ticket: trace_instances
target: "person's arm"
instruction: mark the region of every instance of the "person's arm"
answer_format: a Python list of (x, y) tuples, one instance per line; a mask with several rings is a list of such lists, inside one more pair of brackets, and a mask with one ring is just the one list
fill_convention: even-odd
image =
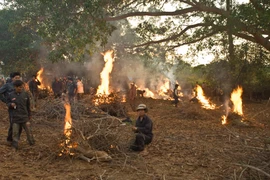
[(29, 121), (31, 118), (31, 113), (30, 100), (29, 96), (26, 94), (27, 98), (27, 102), (26, 103), (28, 113)]
[(13, 102), (12, 101), (11, 95), (10, 97), (9, 95), (7, 99), (6, 102), (7, 100), (7, 105), (9, 109), (15, 109), (16, 108), (16, 104)]
[(7, 84), (4, 84), (0, 89), (0, 100), (5, 103), (7, 103), (7, 99), (5, 98), (4, 93), (8, 92), (7, 91)]
[(151, 120), (147, 119), (147, 121), (144, 127), (136, 127), (138, 132), (140, 132), (144, 134), (148, 134), (151, 133), (152, 125), (152, 124)]

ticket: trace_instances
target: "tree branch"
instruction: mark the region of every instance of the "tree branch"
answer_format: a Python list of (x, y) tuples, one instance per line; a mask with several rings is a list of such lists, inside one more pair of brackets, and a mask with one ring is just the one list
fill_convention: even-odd
[(130, 17), (139, 16), (174, 16), (181, 15), (192, 12), (196, 11), (197, 9), (193, 7), (189, 8), (183, 9), (182, 10), (178, 10), (171, 12), (133, 12), (117, 16), (113, 17), (105, 17), (104, 19), (107, 21), (115, 21), (123, 19)]
[(199, 23), (197, 24), (196, 24), (188, 26), (179, 33), (171, 36), (167, 38), (158, 40), (156, 41), (149, 41), (145, 43), (138, 45), (132, 46), (134, 47), (149, 46), (151, 44), (156, 44), (169, 41), (173, 40), (179, 37), (189, 30), (193, 28), (205, 26), (207, 26), (210, 24), (208, 23)]
[(182, 46), (192, 44), (198, 42), (202, 40), (210, 37), (218, 33), (220, 31), (214, 31), (210, 33), (197, 39), (184, 43), (173, 46), (171, 46), (171, 50), (172, 49)]

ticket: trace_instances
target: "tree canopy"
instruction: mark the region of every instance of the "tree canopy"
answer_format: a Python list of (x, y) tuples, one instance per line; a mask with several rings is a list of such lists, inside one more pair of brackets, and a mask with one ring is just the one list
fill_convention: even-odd
[[(10, 7), (16, 9), (22, 13), (22, 25), (29, 26), (43, 37), (47, 45), (50, 45), (51, 54), (51, 58), (55, 60), (63, 59), (67, 57), (74, 60), (82, 57), (85, 52), (92, 52), (97, 45), (103, 46), (107, 43), (107, 39), (117, 27), (111, 22), (133, 17), (149, 17), (145, 20), (137, 25), (136, 30), (141, 37), (140, 42), (133, 44), (135, 47), (146, 46), (157, 44), (165, 46), (171, 49), (185, 45), (200, 42), (198, 46), (198, 51), (205, 47), (216, 50), (213, 46), (227, 43), (226, 34), (228, 30), (228, 24), (234, 37), (246, 40), (260, 45), (268, 51), (270, 50), (270, 34), (269, 30), (270, 6), (270, 2), (266, 0), (252, 0), (248, 3), (242, 4), (231, 3), (231, 8), (227, 11), (226, 6), (227, 0), (221, 0), (217, 1), (209, 0), (182, 0), (178, 1), (172, 0), (128, 0), (124, 1), (116, 0), (66, 0), (60, 1), (42, 0), (6, 0)], [(230, 24), (226, 23), (230, 18)], [(136, 21), (136, 18), (132, 20)]]
[(23, 27), (19, 26), (16, 23), (18, 19), (18, 12), (13, 10), (0, 10), (0, 22), (1, 20), (0, 29), (0, 55), (1, 53), (0, 60), (4, 68), (2, 70), (4, 74), (8, 74), (12, 71), (19, 71), (23, 73), (30, 72), (35, 68), (36, 64), (36, 60), (39, 54), (39, 37), (32, 30), (27, 27)]

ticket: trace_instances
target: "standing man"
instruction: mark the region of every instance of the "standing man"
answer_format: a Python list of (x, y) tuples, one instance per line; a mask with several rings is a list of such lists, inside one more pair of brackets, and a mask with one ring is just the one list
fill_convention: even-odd
[(178, 105), (179, 101), (178, 97), (179, 99), (178, 94), (178, 89), (179, 85), (177, 84), (176, 83), (173, 91), (174, 105), (176, 108)]
[(22, 128), (25, 130), (29, 144), (32, 145), (34, 144), (34, 140), (33, 136), (31, 132), (30, 123), (31, 116), (30, 107), (30, 99), (28, 95), (24, 90), (24, 84), (21, 80), (17, 80), (13, 82), (15, 90), (9, 96), (7, 100), (7, 104), (10, 111), (13, 132), (12, 135), (12, 147), (14, 147), (17, 151), (18, 147), (18, 142), (20, 138)]
[[(21, 78), (21, 76), (19, 72), (14, 72), (10, 74), (10, 79), (12, 80), (3, 85), (0, 89), (0, 98), (2, 102), (7, 103), (7, 100), (10, 95), (14, 90), (14, 87), (13, 82), (17, 80), (20, 80)], [(12, 138), (12, 123), (11, 116), (10, 112), (11, 113), (10, 109), (8, 109), (9, 119), (10, 124), (8, 132), (7, 141), (9, 143), (11, 143), (13, 139)]]
[(77, 90), (77, 86), (75, 82), (73, 82), (73, 78), (71, 77), (68, 78), (67, 86), (67, 90), (69, 102), (70, 104), (74, 103), (75, 97)]
[(152, 142), (153, 136), (152, 130), (153, 126), (152, 120), (146, 115), (147, 111), (148, 111), (146, 105), (144, 104), (139, 104), (137, 108), (138, 118), (134, 127), (132, 127), (132, 129), (135, 133), (136, 135), (134, 143), (129, 148), (135, 151), (143, 151), (145, 147), (146, 144), (150, 144)]
[(37, 106), (38, 90), (38, 86), (42, 85), (41, 84), (40, 82), (36, 77), (36, 75), (34, 75), (33, 74), (32, 79), (29, 83), (28, 86), (29, 84), (29, 89), (33, 96), (34, 101), (32, 102), (34, 103), (33, 107), (36, 108)]
[(54, 97), (56, 98), (60, 98), (62, 93), (62, 87), (63, 85), (61, 81), (59, 81), (59, 80), (56, 76), (55, 79), (53, 83), (52, 84), (52, 89), (54, 93)]
[(83, 98), (84, 90), (84, 86), (81, 80), (81, 78), (77, 78), (77, 99), (80, 100)]
[(134, 112), (135, 110), (135, 99), (137, 91), (135, 83), (134, 82), (130, 84), (129, 97), (131, 107)]

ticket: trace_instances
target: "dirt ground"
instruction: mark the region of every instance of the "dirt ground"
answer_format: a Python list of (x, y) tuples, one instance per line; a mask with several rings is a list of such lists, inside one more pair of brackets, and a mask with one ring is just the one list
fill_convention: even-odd
[[(270, 152), (265, 143), (265, 139), (270, 137), (270, 104), (266, 105), (267, 101), (259, 103), (244, 102), (243, 109), (244, 115), (249, 125), (239, 125), (235, 124), (221, 125), (221, 117), (224, 113), (223, 107), (221, 106), (214, 110), (208, 110), (201, 108), (200, 104), (192, 103), (184, 100), (178, 107), (174, 107), (170, 101), (141, 98), (136, 100), (136, 104), (145, 103), (149, 108), (148, 116), (154, 121), (154, 140), (147, 148), (148, 154), (144, 155), (124, 149), (117, 153), (109, 153), (113, 160), (109, 162), (101, 162), (94, 160), (89, 163), (85, 161), (72, 156), (58, 156), (63, 129), (64, 119), (58, 118), (36, 117), (37, 112), (42, 110), (41, 106), (33, 116), (33, 120), (32, 124), (33, 132), (36, 142), (35, 146), (29, 146), (26, 140), (25, 132), (23, 132), (19, 146), (19, 150), (15, 152), (6, 142), (7, 129), (9, 125), (8, 120), (7, 110), (3, 102), (0, 106), (1, 122), (0, 131), (0, 180), (16, 179), (29, 180), (35, 179), (46, 180), (102, 180), (106, 179), (111, 180), (180, 180), (182, 179), (199, 180), (203, 179), (216, 180), (245, 180), (270, 179)], [(129, 105), (125, 104), (129, 115), (132, 120), (136, 120), (136, 112), (132, 112)], [(133, 136), (130, 123), (125, 125), (120, 125), (123, 130)], [(129, 144), (123, 140), (122, 144)], [(45, 106), (51, 106), (48, 102)]]

